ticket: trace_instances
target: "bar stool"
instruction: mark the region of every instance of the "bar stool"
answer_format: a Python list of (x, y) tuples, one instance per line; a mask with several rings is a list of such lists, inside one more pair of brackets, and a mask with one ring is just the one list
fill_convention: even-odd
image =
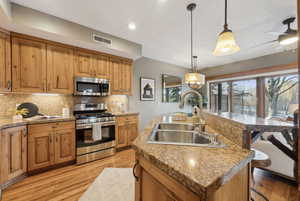
[[(251, 163), (251, 172), (253, 185), (255, 184), (254, 175), (254, 168), (265, 168), (271, 165), (271, 161), (268, 155), (263, 152), (256, 149), (251, 149), (255, 154), (254, 158)], [(260, 192), (255, 189), (255, 188), (252, 187), (249, 189), (258, 195), (263, 199), (266, 201), (269, 201), (269, 199)], [(251, 198), (252, 201), (255, 201), (253, 200), (255, 199)]]

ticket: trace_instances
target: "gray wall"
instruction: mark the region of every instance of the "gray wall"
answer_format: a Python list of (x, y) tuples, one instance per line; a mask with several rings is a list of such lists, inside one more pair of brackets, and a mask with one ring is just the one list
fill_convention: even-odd
[(275, 66), (285, 64), (289, 64), (297, 62), (297, 51), (288, 51), (280, 53), (279, 53), (256, 58), (233, 63), (231, 64), (221, 65), (223, 66), (210, 67), (202, 70), (200, 71), (208, 76), (211, 76), (227, 74), (255, 69), (263, 68), (264, 67)]
[(9, 0), (0, 0), (0, 6), (6, 16), (7, 15), (9, 18), (11, 15), (11, 5)]
[[(162, 74), (168, 74), (181, 77), (183, 78), (185, 73), (187, 69), (177, 66), (165, 63), (148, 58), (142, 57), (134, 62), (134, 69), (133, 92), (133, 96), (129, 97), (129, 111), (135, 111), (140, 112), (140, 129), (143, 129), (150, 120), (159, 115), (168, 113), (172, 112), (176, 112), (180, 111), (179, 106), (178, 108), (179, 103), (162, 103), (162, 83), (161, 78)], [(140, 77), (154, 78), (156, 81), (156, 97), (155, 101), (140, 101)]]
[(25, 7), (13, 3), (11, 4), (12, 10), (12, 21), (18, 29), (18, 26), (24, 26), (50, 33), (62, 36), (79, 41), (88, 43), (93, 44), (99, 46), (104, 46), (97, 43), (92, 40), (92, 35), (93, 33), (112, 40), (112, 44), (108, 49), (113, 49), (118, 51), (127, 53), (128, 55), (132, 55), (132, 57), (137, 58), (141, 57), (142, 53), (142, 46), (139, 44), (117, 37), (101, 32), (95, 30), (60, 18)]

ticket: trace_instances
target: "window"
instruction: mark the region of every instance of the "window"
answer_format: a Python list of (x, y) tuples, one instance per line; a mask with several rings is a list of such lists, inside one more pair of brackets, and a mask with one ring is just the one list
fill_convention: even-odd
[(256, 107), (257, 103), (256, 96), (256, 80), (244, 80), (240, 81), (236, 81), (232, 82), (232, 103), (233, 109), (232, 107), (232, 112), (242, 114), (252, 115), (256, 115)]
[(255, 116), (266, 118), (278, 117), (279, 118), (285, 119), (289, 117), (293, 117), (294, 112), (298, 109), (299, 95), (299, 78), (297, 74), (281, 75), (266, 77), (258, 77), (254, 79), (240, 80), (235, 80), (223, 82), (210, 83), (209, 91), (210, 97), (210, 110), (213, 112), (230, 112)]
[(289, 116), (293, 116), (294, 111), (298, 108), (298, 99), (299, 95), (298, 92), (299, 82), (298, 75), (287, 75), (285, 76), (269, 77), (265, 79), (265, 88), (266, 86), (265, 94), (266, 98), (265, 99), (265, 112), (267, 117), (275, 117), (286, 118)]
[(225, 82), (221, 82), (223, 83), (214, 83), (210, 84), (210, 107), (213, 112), (217, 112), (219, 111), (224, 112), (228, 112), (229, 110), (229, 83)]

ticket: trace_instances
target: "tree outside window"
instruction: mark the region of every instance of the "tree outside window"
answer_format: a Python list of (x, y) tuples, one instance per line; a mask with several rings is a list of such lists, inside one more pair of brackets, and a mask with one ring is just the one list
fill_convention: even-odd
[(298, 95), (299, 80), (297, 75), (289, 75), (285, 76), (281, 76), (273, 77), (266, 78), (265, 84), (266, 90), (266, 104), (265, 108), (266, 114), (269, 118), (272, 117), (276, 117), (287, 118), (288, 116), (292, 116), (294, 112), (298, 107), (298, 101), (299, 93)]

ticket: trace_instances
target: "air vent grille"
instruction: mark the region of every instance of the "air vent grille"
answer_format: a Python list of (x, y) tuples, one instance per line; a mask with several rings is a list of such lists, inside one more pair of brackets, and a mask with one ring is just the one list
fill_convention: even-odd
[(93, 37), (92, 35), (94, 41), (99, 43), (107, 45), (111, 45), (112, 44), (112, 40), (105, 38), (104, 38), (101, 36), (94, 34), (93, 33)]

